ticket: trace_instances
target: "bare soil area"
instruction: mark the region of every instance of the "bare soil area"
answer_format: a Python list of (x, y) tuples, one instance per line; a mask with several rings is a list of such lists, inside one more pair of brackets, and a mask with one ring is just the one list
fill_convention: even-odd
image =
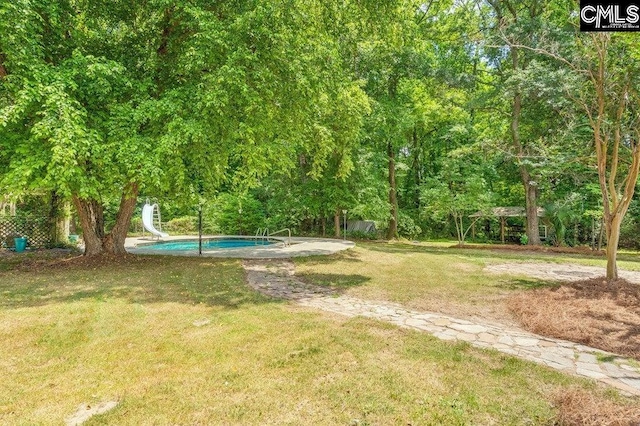
[(544, 246), (508, 244), (466, 244), (464, 245), (454, 245), (450, 248), (465, 249), (487, 250), (506, 251), (513, 251), (521, 253), (547, 253), (554, 254), (558, 253), (587, 255), (592, 256), (605, 256), (605, 250), (592, 250), (591, 248), (582, 246), (578, 247), (557, 246)]

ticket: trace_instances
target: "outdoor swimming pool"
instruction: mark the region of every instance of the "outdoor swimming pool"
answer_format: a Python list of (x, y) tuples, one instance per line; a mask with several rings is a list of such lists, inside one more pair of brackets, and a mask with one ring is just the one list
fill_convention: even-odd
[[(202, 239), (202, 250), (210, 250), (231, 249), (269, 246), (277, 242), (273, 240), (261, 239), (243, 239), (226, 238), (222, 239)], [(138, 246), (146, 250), (161, 251), (187, 251), (198, 250), (199, 245), (197, 240), (178, 240), (174, 241), (158, 242)]]
[(330, 254), (353, 247), (354, 243), (350, 241), (324, 238), (295, 237), (290, 239), (286, 237), (264, 237), (225, 235), (215, 236), (211, 235), (203, 236), (203, 245), (202, 254), (199, 253), (197, 236), (185, 235), (183, 236), (171, 236), (159, 241), (150, 241), (148, 237), (128, 237), (125, 246), (129, 253), (143, 255), (201, 256), (208, 257), (233, 258), (289, 258), (293, 257)]

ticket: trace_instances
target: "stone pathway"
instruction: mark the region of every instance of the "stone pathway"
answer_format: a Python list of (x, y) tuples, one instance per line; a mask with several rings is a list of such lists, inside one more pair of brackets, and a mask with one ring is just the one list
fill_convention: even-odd
[(427, 332), (443, 340), (464, 341), (481, 348), (488, 348), (531, 361), (571, 374), (593, 379), (615, 387), (627, 394), (640, 395), (640, 369), (626, 359), (604, 351), (567, 341), (540, 336), (516, 328), (495, 324), (472, 322), (437, 313), (412, 311), (395, 303), (367, 301), (339, 294), (339, 292), (319, 286), (304, 283), (294, 277), (295, 265), (289, 260), (245, 260), (243, 264), (249, 285), (253, 288), (271, 297), (292, 300), (301, 305), (352, 317), (361, 316), (389, 322), (398, 326)]

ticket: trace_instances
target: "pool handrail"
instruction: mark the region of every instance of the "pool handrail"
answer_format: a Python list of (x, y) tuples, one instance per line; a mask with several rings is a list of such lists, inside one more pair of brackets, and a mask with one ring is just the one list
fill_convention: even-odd
[(285, 246), (287, 246), (291, 244), (291, 232), (290, 228), (284, 228), (280, 230), (272, 233), (271, 234), (267, 233), (267, 237), (269, 237), (282, 232), (287, 231), (288, 233), (288, 239), (289, 240), (285, 241)]
[(263, 240), (264, 242), (264, 240), (269, 238), (269, 232), (268, 228), (265, 227), (264, 229), (262, 228), (258, 228), (255, 234), (255, 239), (257, 242), (259, 238)]

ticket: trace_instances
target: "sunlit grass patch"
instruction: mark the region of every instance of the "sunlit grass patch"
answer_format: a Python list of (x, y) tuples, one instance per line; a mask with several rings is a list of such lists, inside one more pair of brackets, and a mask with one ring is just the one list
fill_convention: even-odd
[[(364, 243), (346, 253), (323, 258), (296, 259), (297, 276), (308, 282), (345, 289), (351, 295), (372, 300), (386, 300), (402, 304), (415, 309), (442, 312), (470, 316), (483, 312), (494, 311), (492, 316), (499, 318), (510, 318), (508, 311), (495, 304), (496, 298), (501, 298), (517, 284), (512, 278), (492, 275), (483, 272), (485, 263), (480, 259), (470, 258), (468, 253), (460, 253), (443, 248), (418, 246), (410, 244), (380, 244)], [(350, 285), (339, 285), (346, 280)], [(357, 281), (347, 277), (358, 277)]]
[[(514, 320), (502, 301), (506, 296), (516, 291), (558, 285), (554, 282), (535, 279), (522, 275), (500, 275), (483, 271), (486, 265), (517, 262), (546, 264), (553, 263), (570, 263), (602, 267), (604, 275), (605, 258), (575, 254), (469, 249), (461, 249), (439, 243), (380, 243), (362, 242), (355, 248), (346, 252), (328, 256), (296, 259), (297, 275), (307, 282), (343, 289), (351, 295), (372, 300), (386, 300), (403, 304), (414, 309), (436, 311), (461, 316), (481, 316), (506, 322)], [(620, 263), (620, 268), (640, 269), (640, 261), (629, 255), (625, 255)]]

